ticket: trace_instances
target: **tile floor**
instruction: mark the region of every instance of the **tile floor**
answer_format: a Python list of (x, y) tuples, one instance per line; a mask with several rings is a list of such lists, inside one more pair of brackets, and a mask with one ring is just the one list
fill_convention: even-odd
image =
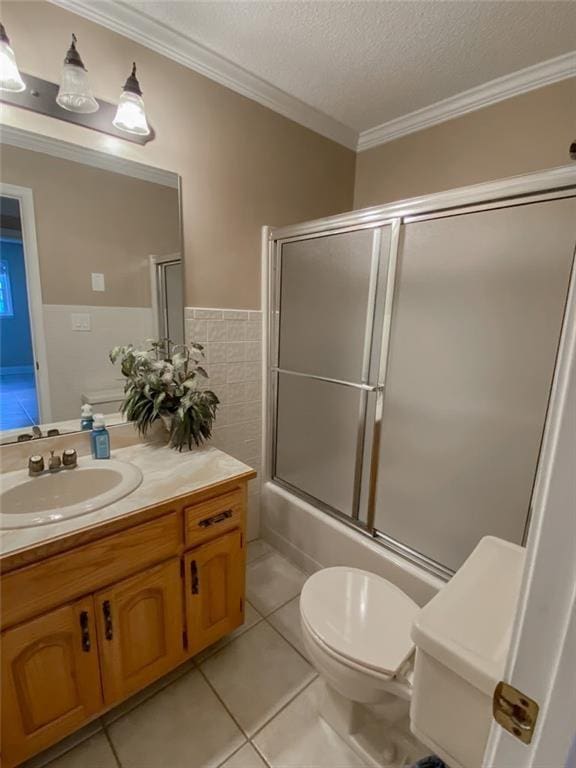
[(38, 423), (38, 408), (35, 378), (33, 373), (29, 374), (9, 375), (0, 375), (0, 430), (14, 429), (21, 428), (25, 430)]
[(306, 659), (299, 627), (298, 598), (306, 576), (261, 539), (248, 544), (246, 623), (233, 633), (83, 730), (26, 764), (26, 768), (219, 768), (356, 768), (362, 763), (336, 733), (317, 716), (313, 700), (318, 682), (316, 674)]

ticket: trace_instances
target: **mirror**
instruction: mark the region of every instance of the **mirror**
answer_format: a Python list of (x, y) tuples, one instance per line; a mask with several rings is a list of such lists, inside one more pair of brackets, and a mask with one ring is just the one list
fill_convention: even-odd
[(109, 351), (116, 345), (144, 343), (149, 338), (170, 338), (176, 345), (184, 342), (183, 275), (178, 175), (155, 168), (26, 133), (27, 139), (0, 144), (0, 443), (80, 430), (81, 404), (90, 403), (94, 413), (105, 413), (108, 424), (120, 423), (124, 381), (119, 369), (108, 361)]

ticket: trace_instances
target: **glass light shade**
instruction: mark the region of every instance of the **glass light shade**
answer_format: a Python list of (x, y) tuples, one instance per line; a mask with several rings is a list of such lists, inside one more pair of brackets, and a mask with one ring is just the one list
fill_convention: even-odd
[(147, 121), (144, 104), (142, 97), (135, 93), (128, 91), (123, 91), (120, 97), (116, 114), (112, 124), (118, 129), (130, 133), (144, 136), (149, 134), (150, 130)]
[(65, 63), (62, 70), (62, 74), (60, 86), (56, 101), (58, 105), (67, 110), (73, 112), (86, 114), (95, 112), (99, 109), (99, 105), (93, 95), (89, 84), (86, 70), (81, 66), (75, 64)]
[(8, 42), (2, 40), (0, 43), (0, 90), (15, 92), (20, 92), (25, 90), (26, 86), (18, 70), (14, 53)]

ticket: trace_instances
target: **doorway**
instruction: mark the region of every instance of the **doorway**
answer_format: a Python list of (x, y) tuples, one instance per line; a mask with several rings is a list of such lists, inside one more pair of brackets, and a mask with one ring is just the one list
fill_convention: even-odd
[(42, 312), (42, 307), (32, 194), (31, 190), (7, 185), (0, 185), (0, 431), (27, 429), (50, 419), (46, 372)]

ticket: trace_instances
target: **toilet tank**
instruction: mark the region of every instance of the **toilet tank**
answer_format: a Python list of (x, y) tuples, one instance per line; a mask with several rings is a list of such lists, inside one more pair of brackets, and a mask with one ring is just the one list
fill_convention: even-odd
[(412, 637), (416, 647), (416, 656), (410, 717), (412, 732), (452, 768), (480, 768), (492, 718), (492, 696), (497, 683), (502, 679), (519, 595), (526, 550), (519, 546), (493, 537), (485, 537), (449, 582), (419, 613), (413, 626)]

